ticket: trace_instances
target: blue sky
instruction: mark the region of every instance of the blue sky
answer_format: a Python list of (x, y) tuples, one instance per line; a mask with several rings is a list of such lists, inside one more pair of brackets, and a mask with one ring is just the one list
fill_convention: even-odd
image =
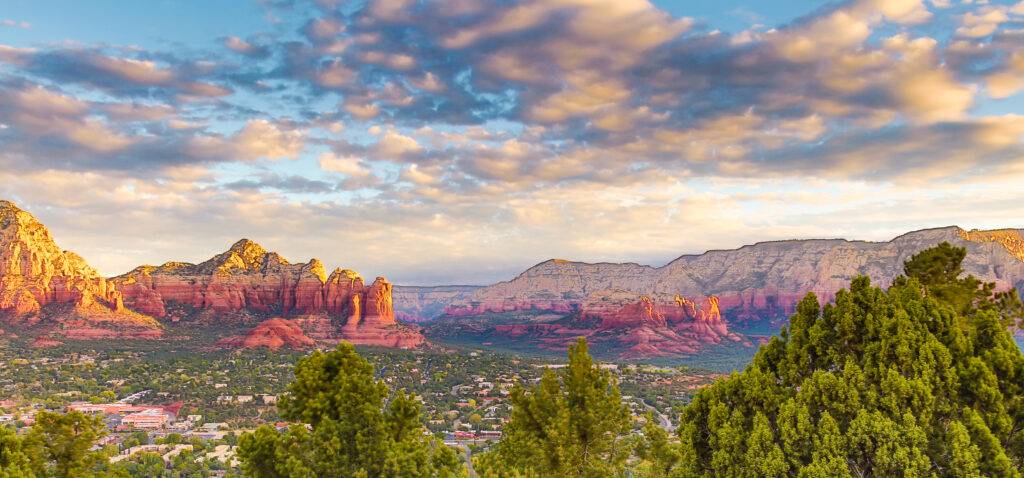
[(1020, 227), (1024, 150), (1024, 2), (964, 0), (734, 1), (563, 0), (317, 0), (97, 2), (9, 0), (0, 15), (0, 194), (41, 217), (64, 247), (77, 251), (106, 274), (116, 274), (142, 263), (206, 259), (245, 235), (299, 262), (313, 257), (406, 284), (491, 283), (551, 257), (593, 261), (633, 261), (659, 265), (681, 254), (783, 238), (832, 237), (884, 240), (911, 229), (958, 224), (967, 228)]

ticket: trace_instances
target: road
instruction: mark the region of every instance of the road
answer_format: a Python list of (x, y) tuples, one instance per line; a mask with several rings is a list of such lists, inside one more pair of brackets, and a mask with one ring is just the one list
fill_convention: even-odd
[(479, 478), (473, 467), (472, 460), (471, 451), (469, 446), (463, 446), (468, 473), (470, 478)]
[(659, 412), (658, 410), (641, 399), (640, 401), (646, 409), (654, 415), (658, 420), (660, 426), (664, 429), (669, 432), (673, 432), (675, 428), (672, 424), (669, 418), (665, 415)]

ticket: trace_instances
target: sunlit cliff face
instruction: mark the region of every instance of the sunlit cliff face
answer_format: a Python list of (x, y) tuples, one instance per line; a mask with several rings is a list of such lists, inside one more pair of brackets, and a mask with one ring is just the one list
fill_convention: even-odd
[(0, 16), (0, 195), (30, 210), (106, 275), (120, 274), (139, 263), (206, 259), (221, 245), (247, 235), (291, 258), (318, 257), (405, 283), (491, 283), (550, 257), (661, 264), (682, 253), (780, 238), (836, 236), (882, 240), (911, 229), (956, 224), (970, 228), (1019, 227), (1024, 148), (1024, 2), (850, 1), (817, 7), (804, 2), (700, 11), (673, 2), (552, 0), (515, 2), (371, 0), (360, 6), (341, 2), (262, 2), (215, 7), (140, 4), (114, 12), (119, 29), (99, 28), (86, 4), (18, 5)]

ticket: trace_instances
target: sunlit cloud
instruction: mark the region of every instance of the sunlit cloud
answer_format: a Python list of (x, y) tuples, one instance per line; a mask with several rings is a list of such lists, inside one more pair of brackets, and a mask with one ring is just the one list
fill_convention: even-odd
[[(1024, 3), (902, 0), (852, 0), (833, 3), (775, 24), (717, 30), (712, 19), (673, 14), (648, 0), (373, 0), (360, 4), (325, 0), (264, 5), (273, 20), (260, 31), (235, 30), (187, 47), (65, 41), (0, 43), (0, 195), (45, 209), (67, 242), (109, 274), (143, 261), (204, 258), (240, 235), (254, 236), (298, 260), (314, 254), (410, 282), (495, 280), (551, 256), (596, 260), (664, 261), (680, 253), (765, 239), (838, 235), (880, 240), (909, 228), (964, 222), (964, 226), (1014, 225), (1019, 181), (1024, 179), (1024, 119), (1013, 108), (1024, 91)], [(147, 245), (137, 231), (179, 231), (186, 228), (195, 238)], [(115, 233), (126, 252), (118, 253), (100, 239)], [(37, 32), (19, 20), (0, 20), (3, 26)], [(337, 243), (346, 243), (345, 258), (338, 257)]]

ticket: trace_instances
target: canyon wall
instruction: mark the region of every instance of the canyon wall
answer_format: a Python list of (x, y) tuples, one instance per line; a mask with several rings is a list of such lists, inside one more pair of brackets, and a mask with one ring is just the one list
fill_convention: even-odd
[(545, 310), (565, 312), (578, 308), (593, 309), (596, 303), (603, 309), (632, 302), (642, 295), (661, 305), (672, 304), (678, 296), (699, 300), (712, 296), (718, 297), (723, 315), (730, 321), (754, 321), (766, 318), (780, 318), (792, 313), (796, 303), (809, 292), (815, 292), (823, 302), (831, 300), (839, 289), (847, 286), (853, 277), (867, 274), (876, 284), (887, 285), (902, 271), (902, 263), (921, 250), (946, 240), (969, 251), (964, 263), (964, 270), (1003, 289), (1024, 284), (1024, 243), (1020, 230), (966, 231), (956, 227), (911, 232), (888, 242), (833, 240), (801, 240), (766, 242), (731, 250), (711, 251), (698, 255), (683, 256), (661, 267), (653, 267), (634, 264), (591, 264), (551, 259), (527, 270), (514, 279), (477, 290), (464, 298), (453, 300), (446, 305), (446, 313), (454, 316), (525, 310)]

